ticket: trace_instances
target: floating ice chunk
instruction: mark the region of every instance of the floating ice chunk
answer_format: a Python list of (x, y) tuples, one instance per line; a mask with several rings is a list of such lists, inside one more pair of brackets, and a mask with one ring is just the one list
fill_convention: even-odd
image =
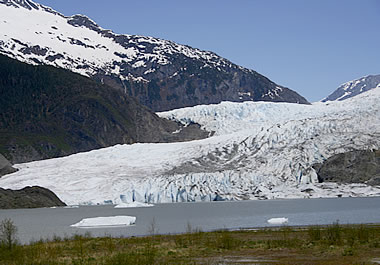
[(49, 208), (51, 209), (61, 208), (68, 209), (75, 208), (79, 208), (79, 205), (66, 205), (68, 206), (59, 207), (61, 206), (55, 206)]
[(278, 225), (283, 224), (287, 224), (288, 222), (288, 218), (282, 217), (280, 218), (272, 218), (267, 220), (268, 223), (271, 224)]
[(155, 205), (151, 204), (145, 203), (134, 201), (136, 202), (126, 203), (121, 203), (115, 206), (114, 208), (131, 208), (148, 207), (152, 207)]
[(87, 218), (83, 219), (79, 222), (71, 225), (71, 227), (80, 227), (84, 228), (89, 227), (99, 227), (120, 226), (127, 226), (135, 224), (136, 220), (136, 217), (130, 216), (111, 216), (109, 217), (103, 217)]

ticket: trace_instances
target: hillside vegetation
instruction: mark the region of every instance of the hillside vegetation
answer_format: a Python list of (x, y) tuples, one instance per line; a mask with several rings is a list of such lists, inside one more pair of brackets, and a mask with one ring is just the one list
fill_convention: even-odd
[(0, 152), (9, 160), (14, 163), (23, 162), (60, 156), (123, 143), (148, 142), (166, 142), (197, 139), (206, 137), (208, 133), (202, 131), (196, 126), (191, 127), (176, 134), (171, 133), (183, 127), (179, 124), (160, 118), (132, 98), (120, 91), (69, 71), (48, 66), (31, 66), (0, 55)]

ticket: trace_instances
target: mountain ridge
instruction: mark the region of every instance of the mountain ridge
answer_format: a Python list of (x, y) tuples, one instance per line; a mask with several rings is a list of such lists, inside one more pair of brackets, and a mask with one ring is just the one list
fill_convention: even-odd
[(369, 75), (350, 81), (344, 83), (338, 87), (335, 91), (325, 98), (320, 101), (322, 102), (333, 101), (337, 100), (339, 101), (347, 99), (351, 97), (353, 97), (369, 90), (374, 89), (378, 87), (380, 87), (380, 74), (378, 75)]
[[(0, 53), (6, 54), (11, 57), (32, 64), (47, 64), (67, 69), (87, 76), (121, 90), (137, 98), (139, 102), (155, 111), (160, 111), (202, 104), (218, 103), (225, 100), (236, 101), (282, 101), (308, 104), (307, 100), (288, 88), (278, 85), (256, 72), (237, 65), (213, 53), (173, 42), (156, 38), (137, 35), (117, 34), (102, 28), (89, 18), (83, 15), (76, 15), (67, 17), (49, 8), (31, 1), (20, 1), (0, 0), (0, 11), (3, 17), (0, 23)], [(17, 8), (23, 3), (35, 8)], [(22, 18), (25, 25), (18, 24)]]

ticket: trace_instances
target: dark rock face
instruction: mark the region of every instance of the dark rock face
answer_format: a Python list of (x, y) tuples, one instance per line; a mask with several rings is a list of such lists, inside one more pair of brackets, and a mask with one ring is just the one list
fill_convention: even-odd
[[(256, 101), (289, 102), (295, 103), (308, 104), (307, 100), (295, 92), (289, 89), (278, 85), (267, 78), (252, 70), (245, 69), (226, 61), (219, 67), (203, 67), (207, 62), (197, 59), (189, 58), (180, 54), (176, 56), (167, 56), (172, 60), (170, 64), (163, 66), (146, 62), (144, 67), (138, 68), (134, 68), (129, 64), (121, 63), (119, 68), (124, 69), (125, 75), (128, 73), (134, 76), (142, 76), (147, 82), (136, 82), (133, 78), (122, 81), (119, 75), (109, 75), (99, 72), (91, 77), (98, 81), (101, 81), (115, 88), (125, 91), (131, 96), (137, 98), (140, 103), (148, 107), (154, 111), (164, 111), (203, 104), (215, 104), (225, 101), (241, 102), (246, 101)], [(150, 68), (152, 72), (145, 74)]]
[(319, 181), (322, 182), (329, 181), (327, 182), (348, 183), (365, 183), (371, 185), (380, 185), (380, 150), (374, 151), (367, 150), (365, 151), (353, 151), (335, 155), (326, 160), (323, 164), (317, 164), (313, 166), (317, 172)]
[[(123, 47), (136, 49), (141, 54), (156, 54), (167, 60), (168, 64), (161, 64), (154, 60), (144, 60), (143, 66), (137, 67), (133, 65), (141, 61), (141, 57), (129, 62), (124, 61), (112, 63), (124, 70), (116, 75), (105, 74), (100, 68), (93, 77), (95, 80), (102, 81), (111, 86), (126, 91), (144, 105), (155, 111), (162, 111), (203, 104), (214, 104), (223, 101), (231, 101), (240, 102), (249, 100), (256, 101), (291, 102), (295, 103), (308, 104), (307, 100), (292, 90), (278, 85), (255, 71), (238, 66), (212, 52), (202, 51), (186, 46), (187, 51), (182, 51), (179, 45), (173, 42), (147, 37), (128, 35), (116, 35), (111, 31), (101, 29), (96, 23), (85, 16), (77, 15), (68, 18), (68, 23), (74, 26), (82, 26), (112, 39)], [(114, 53), (122, 59), (128, 58), (126, 54)], [(199, 55), (193, 57), (185, 54), (187, 52)], [(135, 77), (142, 77), (145, 81), (136, 81)], [(167, 48), (160, 47), (166, 45)]]
[(31, 1), (27, 0), (0, 0), (0, 3), (5, 4), (9, 6), (13, 6), (17, 8), (23, 7), (29, 10), (36, 9), (37, 7), (35, 3)]
[(69, 71), (48, 66), (32, 66), (9, 58), (4, 56), (0, 56), (0, 150), (8, 160), (14, 163), (18, 163), (67, 155), (83, 151), (87, 151), (117, 144), (129, 144), (139, 142), (167, 142), (182, 141), (206, 138), (210, 134), (195, 126), (184, 129), (182, 125), (159, 117), (147, 108), (141, 105), (133, 98), (120, 91)]
[(20, 190), (16, 190), (4, 189), (0, 188), (0, 209), (30, 208), (54, 207), (55, 206), (66, 206), (66, 204), (61, 201), (54, 193), (47, 189), (36, 186), (31, 187), (27, 187)]
[[(132, 48), (138, 50), (139, 54), (155, 54), (167, 60), (168, 64), (161, 64), (154, 60), (144, 60), (143, 66), (136, 67), (135, 64), (142, 61), (140, 57), (128, 62), (124, 61), (114, 62), (114, 66), (118, 66), (122, 71), (115, 75), (106, 74), (100, 69), (92, 76), (95, 80), (102, 81), (113, 87), (125, 90), (142, 104), (155, 111), (164, 111), (203, 104), (214, 104), (223, 101), (232, 101), (236, 102), (253, 101), (290, 102), (294, 103), (309, 104), (307, 100), (294, 91), (276, 84), (264, 76), (255, 71), (238, 66), (212, 52), (202, 51), (185, 45), (185, 49), (176, 43), (148, 37), (129, 35), (116, 35), (111, 31), (101, 29), (95, 22), (84, 16), (78, 15), (69, 18), (68, 23), (75, 26), (84, 26), (105, 36), (113, 39), (117, 43), (126, 48)], [(127, 55), (115, 53), (119, 57), (124, 59)], [(139, 77), (146, 81), (135, 81), (136, 77)], [(197, 55), (190, 56), (185, 53), (192, 53)]]
[(7, 174), (13, 173), (17, 171), (17, 169), (13, 168), (10, 162), (6, 159), (5, 158), (1, 153), (0, 156), (0, 177)]
[[(213, 104), (228, 101), (240, 102), (247, 101), (262, 101), (285, 102), (308, 104), (307, 100), (295, 92), (277, 84), (255, 71), (237, 65), (209, 51), (204, 51), (174, 42), (146, 36), (116, 34), (111, 31), (102, 28), (86, 16), (80, 15), (66, 17), (45, 6), (26, 0), (0, 0), (0, 4), (14, 7), (40, 10), (52, 13), (66, 20), (73, 30), (77, 27), (86, 28), (96, 34), (96, 38), (92, 40), (78, 36), (74, 38), (54, 25), (54, 19), (49, 18), (52, 24), (41, 32), (33, 28), (27, 29), (38, 34), (47, 34), (54, 36), (54, 40), (65, 43), (67, 51), (62, 54), (55, 50), (56, 42), (38, 43), (32, 39), (22, 42), (12, 37), (10, 41), (0, 40), (0, 53), (5, 54), (22, 61), (34, 64), (44, 64), (62, 67), (89, 76), (95, 80), (121, 90), (129, 95), (134, 97), (142, 104), (154, 111), (163, 111), (202, 104)], [(105, 64), (88, 57), (79, 58), (70, 51), (75, 50), (77, 46), (95, 53), (110, 52), (109, 61)], [(110, 39), (116, 44), (118, 48), (106, 47)], [(41, 11), (40, 16), (45, 16)]]

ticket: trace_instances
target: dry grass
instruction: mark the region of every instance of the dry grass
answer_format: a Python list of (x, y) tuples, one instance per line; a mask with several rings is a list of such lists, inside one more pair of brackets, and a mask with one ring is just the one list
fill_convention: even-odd
[(56, 237), (52, 241), (46, 242), (41, 241), (22, 246), (17, 246), (11, 249), (4, 247), (0, 247), (0, 264), (120, 264), (374, 264), (374, 260), (380, 257), (380, 225), (363, 225), (343, 226), (336, 223), (331, 226), (299, 228), (285, 227), (274, 229), (265, 229), (254, 231), (228, 231), (206, 232), (197, 231), (179, 235), (156, 235), (147, 237), (125, 238), (93, 238), (89, 236), (75, 236), (69, 239), (63, 239)]

